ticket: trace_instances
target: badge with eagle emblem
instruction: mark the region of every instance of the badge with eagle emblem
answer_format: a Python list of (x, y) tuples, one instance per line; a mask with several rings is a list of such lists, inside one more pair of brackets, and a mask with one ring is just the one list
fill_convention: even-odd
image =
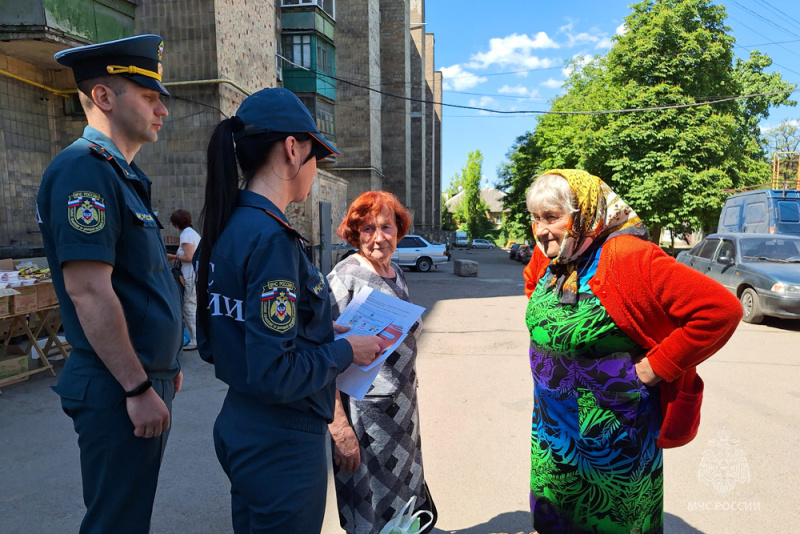
[(291, 281), (283, 280), (276, 280), (270, 282), (263, 287), (261, 299), (262, 304), (261, 313), (264, 324), (269, 328), (278, 332), (285, 332), (294, 326), (296, 321), (296, 299), (295, 286)]
[(103, 229), (105, 225), (105, 210), (104, 199), (96, 193), (85, 191), (78, 191), (71, 194), (68, 199), (67, 212), (70, 225), (77, 230), (88, 234), (96, 232)]

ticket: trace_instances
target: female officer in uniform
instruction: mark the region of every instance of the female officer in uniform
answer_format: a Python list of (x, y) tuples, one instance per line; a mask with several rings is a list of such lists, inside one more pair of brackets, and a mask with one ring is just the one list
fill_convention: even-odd
[[(293, 93), (283, 88), (264, 89), (245, 99), (234, 117), (222, 121), (212, 135), (208, 149), (208, 172), (198, 270), (198, 347), (203, 358), (215, 364), (216, 376), (230, 386), (214, 428), (214, 441), (218, 458), (231, 483), (233, 526), (236, 533), (306, 534), (321, 531), (327, 486), (326, 430), (333, 417), (335, 378), (353, 362), (366, 365), (375, 358), (380, 349), (377, 336), (352, 336), (335, 342), (326, 279), (306, 258), (303, 237), (290, 225), (284, 213), (289, 202), (304, 202), (316, 176), (316, 160), (338, 152), (320, 134), (310, 113)], [(242, 172), (241, 190), (236, 161)]]

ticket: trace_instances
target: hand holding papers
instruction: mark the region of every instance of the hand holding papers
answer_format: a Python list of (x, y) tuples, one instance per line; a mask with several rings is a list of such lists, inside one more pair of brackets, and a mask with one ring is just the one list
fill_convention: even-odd
[(351, 301), (336, 321), (336, 324), (351, 327), (346, 333), (336, 333), (335, 339), (339, 339), (353, 335), (378, 335), (381, 340), (380, 345), (383, 351), (377, 359), (367, 366), (353, 364), (337, 377), (337, 388), (358, 400), (362, 400), (387, 357), (398, 348), (414, 324), (422, 314), (424, 308), (369, 288), (365, 286)]

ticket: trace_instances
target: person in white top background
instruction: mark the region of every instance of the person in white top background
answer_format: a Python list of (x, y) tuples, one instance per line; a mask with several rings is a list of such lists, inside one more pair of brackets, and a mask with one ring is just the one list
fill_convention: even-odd
[(184, 325), (189, 335), (189, 343), (184, 346), (184, 350), (196, 350), (197, 346), (196, 329), (196, 313), (197, 307), (196, 284), (196, 276), (192, 263), (192, 258), (202, 237), (192, 228), (192, 216), (187, 210), (177, 209), (170, 217), (170, 222), (180, 231), (179, 246), (175, 254), (167, 254), (168, 261), (181, 261), (181, 271), (184, 279), (183, 310)]

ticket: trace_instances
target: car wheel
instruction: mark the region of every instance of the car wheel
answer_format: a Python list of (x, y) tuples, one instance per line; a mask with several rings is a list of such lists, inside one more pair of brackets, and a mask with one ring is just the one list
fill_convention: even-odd
[(427, 272), (431, 270), (432, 264), (431, 260), (427, 258), (419, 258), (416, 264), (416, 269), (421, 272)]
[(492, 245), (491, 245), (487, 248), (492, 249), (495, 247)]
[(747, 288), (742, 292), (740, 299), (744, 312), (743, 319), (744, 322), (752, 324), (759, 324), (764, 320), (764, 315), (761, 309), (760, 302), (757, 294), (752, 288)]

